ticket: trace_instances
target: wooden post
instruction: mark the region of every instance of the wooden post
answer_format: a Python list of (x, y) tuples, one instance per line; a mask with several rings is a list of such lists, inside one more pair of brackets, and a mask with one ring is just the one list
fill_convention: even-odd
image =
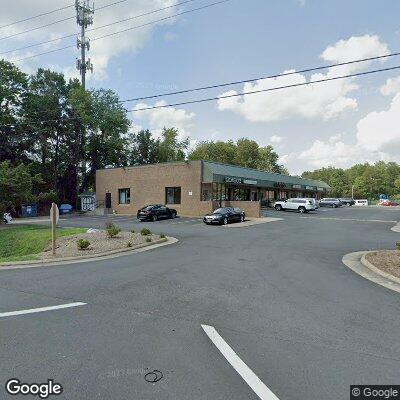
[(55, 203), (52, 203), (51, 212), (51, 217), (52, 235), (52, 254), (55, 255), (56, 253), (56, 209), (57, 207)]

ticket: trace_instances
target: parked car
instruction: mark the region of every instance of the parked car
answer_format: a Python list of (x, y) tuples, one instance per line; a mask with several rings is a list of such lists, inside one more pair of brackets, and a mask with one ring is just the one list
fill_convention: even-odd
[(274, 205), (274, 208), (278, 211), (290, 210), (297, 211), (303, 213), (316, 210), (318, 208), (314, 199), (300, 198), (290, 198), (292, 199), (287, 199), (283, 201), (276, 201)]
[(72, 213), (73, 209), (72, 205), (68, 204), (61, 204), (59, 208), (59, 214), (68, 214)]
[(312, 202), (314, 204), (316, 209), (320, 208), (319, 207), (319, 204), (317, 199), (315, 198), (306, 198), (306, 200), (308, 200)]
[(389, 200), (384, 200), (380, 202), (379, 205), (384, 206), (399, 206), (400, 204), (398, 202)]
[(319, 205), (321, 207), (328, 207), (337, 208), (342, 206), (342, 205), (341, 201), (337, 198), (324, 198), (320, 200)]
[(10, 213), (4, 213), (3, 216), (3, 223), (6, 223), (7, 224), (11, 223), (12, 219), (12, 217)]
[(355, 199), (355, 204), (353, 205), (358, 206), (368, 206), (368, 200), (366, 199)]
[(208, 214), (203, 217), (203, 222), (207, 224), (215, 224), (226, 225), (232, 222), (243, 222), (245, 219), (245, 214), (243, 210), (239, 208), (225, 207), (217, 209), (212, 213)]
[(142, 221), (149, 220), (154, 222), (160, 219), (169, 219), (167, 218), (174, 219), (177, 215), (177, 210), (169, 208), (164, 205), (158, 204), (156, 205), (148, 205), (138, 210), (137, 214), (137, 218)]
[(342, 204), (347, 206), (351, 206), (355, 205), (355, 203), (354, 199), (350, 198), (341, 198), (339, 199)]

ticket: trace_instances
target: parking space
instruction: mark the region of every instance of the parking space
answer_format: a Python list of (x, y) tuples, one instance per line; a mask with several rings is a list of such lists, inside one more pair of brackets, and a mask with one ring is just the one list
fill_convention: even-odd
[(332, 219), (361, 221), (372, 221), (395, 222), (400, 220), (400, 210), (396, 209), (372, 207), (356, 207), (327, 208), (323, 207), (305, 214), (301, 214), (295, 211), (277, 211), (273, 209), (268, 209), (263, 211), (263, 216), (278, 216), (281, 218), (318, 218), (325, 219), (329, 218)]

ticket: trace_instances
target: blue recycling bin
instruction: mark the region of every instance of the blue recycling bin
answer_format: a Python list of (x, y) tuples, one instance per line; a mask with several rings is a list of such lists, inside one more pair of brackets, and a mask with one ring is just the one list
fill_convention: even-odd
[(23, 218), (36, 217), (38, 216), (37, 204), (24, 204), (21, 206), (22, 216)]

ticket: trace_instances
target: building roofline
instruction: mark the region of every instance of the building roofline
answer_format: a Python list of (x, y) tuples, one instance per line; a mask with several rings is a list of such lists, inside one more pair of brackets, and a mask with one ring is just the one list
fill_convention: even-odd
[(230, 167), (234, 167), (251, 171), (254, 171), (258, 173), (264, 173), (284, 177), (290, 177), (303, 180), (306, 181), (311, 181), (316, 183), (320, 183), (326, 185), (329, 187), (331, 187), (325, 182), (313, 179), (305, 178), (300, 177), (291, 175), (287, 175), (279, 173), (265, 171), (253, 168), (239, 166), (239, 165), (228, 164), (219, 162), (205, 160), (201, 160), (203, 163), (216, 164), (225, 166)]

